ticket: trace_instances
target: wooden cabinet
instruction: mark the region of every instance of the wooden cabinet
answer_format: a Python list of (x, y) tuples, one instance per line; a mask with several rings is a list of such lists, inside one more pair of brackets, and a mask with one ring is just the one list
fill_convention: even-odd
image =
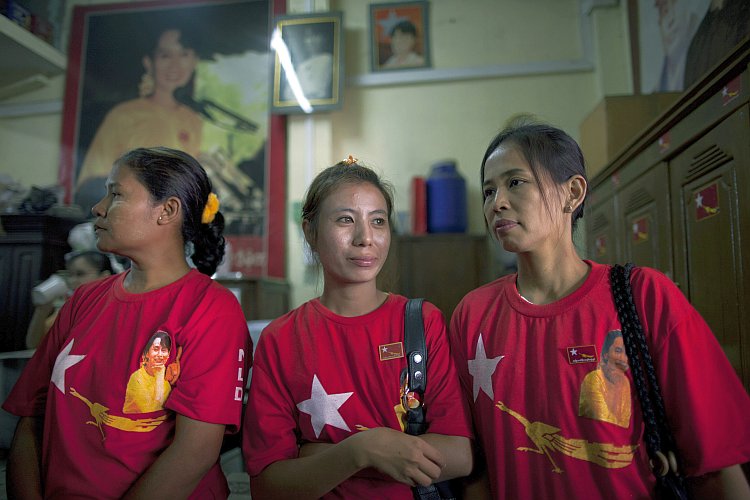
[(745, 42), (699, 84), (693, 87), (651, 125), (612, 163), (591, 181), (592, 199), (588, 209), (587, 252), (591, 259), (606, 263), (631, 261), (639, 265), (657, 268), (672, 278), (708, 323), (746, 387), (750, 390), (750, 252), (744, 243), (750, 238), (750, 117), (750, 41)]
[(80, 221), (45, 215), (3, 215), (1, 220), (5, 233), (0, 236), (0, 351), (14, 351), (26, 349), (25, 340), (26, 332), (33, 310), (31, 299), (31, 288), (54, 272), (65, 267), (64, 255), (71, 250), (67, 242), (68, 231)]
[(235, 294), (241, 304), (246, 320), (268, 320), (277, 318), (290, 310), (290, 288), (288, 283), (284, 280), (269, 278), (235, 278), (221, 277), (215, 279)]
[(746, 384), (750, 383), (750, 286), (750, 250), (743, 248), (742, 241), (750, 236), (750, 130), (747, 104), (737, 110), (671, 160), (671, 186), (674, 217), (673, 232), (676, 244), (675, 258), (676, 278), (693, 304), (701, 313), (716, 334), (732, 364), (744, 371)]
[(404, 235), (393, 236), (388, 259), (378, 278), (378, 283), (381, 289), (413, 298), (422, 297), (437, 306), (448, 320), (456, 306), (466, 293), (491, 280), (489, 244), (485, 235), (456, 234), (445, 233), (418, 236)]

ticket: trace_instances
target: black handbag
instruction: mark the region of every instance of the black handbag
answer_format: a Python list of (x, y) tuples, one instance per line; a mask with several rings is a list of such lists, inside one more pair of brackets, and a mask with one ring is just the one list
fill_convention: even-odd
[(611, 287), (621, 329), (623, 341), (628, 358), (641, 407), (645, 427), (644, 438), (652, 470), (657, 482), (656, 498), (686, 500), (690, 498), (684, 478), (679, 472), (679, 466), (676, 453), (676, 443), (668, 425), (663, 401), (641, 322), (637, 314), (633, 298), (630, 276), (634, 266), (631, 262), (624, 266), (615, 265), (611, 268), (610, 275)]
[[(404, 388), (404, 401), (407, 401), (407, 392), (412, 391), (418, 395), (418, 400), (422, 403), (427, 381), (427, 355), (422, 312), (423, 299), (409, 299), (406, 305), (404, 325), (404, 343), (407, 360), (407, 365)], [(453, 491), (459, 491), (451, 486), (451, 481), (443, 481), (427, 486), (416, 486), (412, 488), (415, 500), (453, 500), (457, 498)], [(424, 405), (420, 403), (415, 409), (405, 403), (406, 415), (405, 432), (413, 436), (423, 434), (427, 431), (426, 412)]]

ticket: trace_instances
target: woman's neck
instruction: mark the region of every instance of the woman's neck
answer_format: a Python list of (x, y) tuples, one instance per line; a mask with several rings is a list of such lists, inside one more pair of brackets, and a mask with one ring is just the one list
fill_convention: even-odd
[(178, 280), (184, 276), (190, 271), (190, 267), (184, 259), (181, 261), (174, 262), (170, 264), (162, 263), (145, 264), (141, 262), (132, 261), (131, 268), (124, 280), (123, 285), (128, 292), (133, 293), (143, 293), (155, 290), (168, 285)]
[(532, 253), (518, 255), (518, 271), (516, 285), (521, 296), (533, 304), (542, 305), (557, 301), (569, 295), (579, 288), (585, 281), (590, 268), (577, 254), (571, 242), (571, 249), (563, 252), (557, 252), (544, 256)]
[(388, 296), (386, 292), (381, 291), (377, 289), (375, 283), (353, 284), (352, 285), (334, 286), (328, 284), (324, 285), (324, 290), (319, 300), (326, 308), (338, 315), (346, 317), (352, 317), (361, 316), (373, 311), (382, 305)]
[(175, 99), (173, 93), (169, 92), (161, 91), (157, 88), (154, 93), (146, 98), (155, 104), (168, 109), (173, 109), (179, 106), (179, 102)]

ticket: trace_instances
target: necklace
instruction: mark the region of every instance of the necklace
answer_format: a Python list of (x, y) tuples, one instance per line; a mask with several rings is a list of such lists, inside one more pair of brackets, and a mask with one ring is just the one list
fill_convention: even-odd
[(534, 305), (534, 303), (525, 297), (521, 293), (519, 287), (518, 289), (518, 284), (516, 279), (515, 283), (515, 287), (518, 294), (521, 299), (530, 304)]

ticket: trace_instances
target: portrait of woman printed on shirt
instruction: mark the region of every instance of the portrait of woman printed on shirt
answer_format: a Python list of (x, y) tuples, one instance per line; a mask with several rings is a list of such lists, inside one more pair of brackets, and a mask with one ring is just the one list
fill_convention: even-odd
[(256, 351), (243, 432), (243, 451), (251, 482), (251, 493), (254, 498), (371, 498), (412, 499), (412, 486), (429, 484), (469, 474), (472, 466), (471, 435), (466, 408), (449, 352), (442, 313), (427, 301), (423, 305), (428, 381), (424, 396), (428, 433), (417, 436), (404, 433), (405, 404), (409, 404), (408, 384), (404, 395), (403, 376), (406, 366), (403, 344), (406, 297), (378, 290), (377, 278), (387, 258), (391, 242), (393, 199), (390, 187), (374, 171), (351, 158), (319, 172), (307, 191), (301, 212), (305, 239), (319, 261), (323, 276), (323, 294), (270, 323), (263, 331)]

